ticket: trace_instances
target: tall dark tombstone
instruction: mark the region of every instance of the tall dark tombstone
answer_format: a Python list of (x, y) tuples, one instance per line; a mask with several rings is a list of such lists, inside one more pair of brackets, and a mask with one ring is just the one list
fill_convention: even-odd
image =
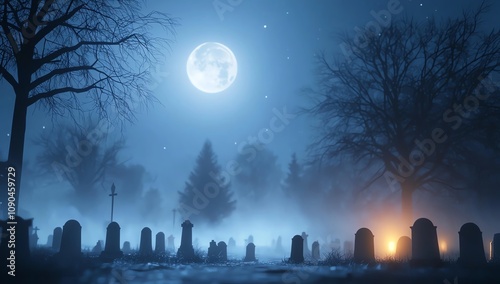
[(38, 244), (39, 237), (38, 236), (37, 231), (40, 230), (38, 227), (30, 227), (29, 230), (29, 236), (30, 250), (32, 251), (37, 248)]
[(60, 248), (58, 256), (66, 260), (76, 260), (82, 257), (81, 246), (81, 226), (79, 222), (73, 219), (68, 221), (64, 224), (62, 233), (61, 242)]
[[(7, 266), (11, 264), (14, 260), (14, 270), (19, 271), (19, 268), (29, 261), (31, 255), (30, 252), (30, 242), (29, 229), (32, 225), (33, 219), (24, 219), (15, 215), (14, 220), (0, 221), (1, 232), (0, 239), (0, 270), (3, 278), (7, 273), (7, 271), (12, 271)], [(9, 242), (14, 239), (15, 243), (15, 255), (11, 255), (11, 248), (8, 248)], [(14, 225), (10, 224), (11, 222), (15, 223)], [(11, 259), (15, 257), (15, 260)]]
[(312, 256), (313, 260), (318, 261), (320, 258), (320, 246), (318, 241), (316, 241), (312, 243)]
[(109, 260), (122, 257), (124, 253), (120, 249), (120, 225), (116, 222), (111, 222), (107, 227), (105, 246), (104, 250), (101, 254), (101, 258)]
[(207, 256), (207, 261), (210, 262), (217, 262), (218, 260), (219, 251), (216, 243), (213, 239), (209, 244), (209, 246)]
[(311, 256), (311, 253), (308, 246), (308, 239), (307, 241), (308, 235), (304, 232), (303, 231), (301, 235), (303, 239), (303, 256), (306, 257), (306, 258)]
[(155, 241), (155, 252), (156, 254), (160, 254), (165, 253), (165, 234), (162, 232), (160, 232), (156, 234)]
[(175, 239), (173, 235), (170, 235), (167, 239), (167, 250), (171, 252), (175, 252), (175, 248), (174, 239)]
[(246, 247), (246, 254), (244, 260), (244, 261), (249, 262), (256, 261), (255, 254), (255, 245), (253, 243), (249, 243)]
[(61, 243), (62, 235), (62, 228), (60, 227), (56, 227), (53, 231), (53, 237), (52, 248), (54, 251), (59, 252)]
[(141, 231), (140, 245), (139, 250), (139, 254), (144, 256), (147, 255), (152, 255), (153, 252), (152, 247), (152, 232), (150, 228), (146, 227), (144, 227)]
[(218, 252), (219, 252), (218, 256), (218, 260), (222, 262), (226, 262), (227, 260), (227, 246), (225, 242), (221, 241), (220, 241), (217, 246), (218, 248)]
[(375, 262), (374, 245), (374, 236), (370, 230), (366, 228), (362, 228), (357, 231), (355, 235), (354, 250), (354, 261), (357, 263), (361, 263), (370, 264)]
[(48, 234), (46, 246), (50, 248), (52, 247), (53, 241), (53, 236), (51, 233), (49, 236)]
[(352, 242), (353, 241), (344, 241), (343, 246), (343, 248), (344, 256), (348, 258), (353, 256), (354, 252), (354, 246)]
[(187, 220), (183, 222), (181, 226), (182, 228), (181, 243), (177, 253), (177, 258), (181, 260), (188, 261), (194, 260), (195, 256), (194, 254), (194, 250), (192, 242), (192, 232), (193, 224), (188, 220)]
[(125, 241), (123, 244), (122, 250), (124, 254), (128, 254), (131, 253), (131, 246), (129, 241)]
[(465, 266), (480, 266), (486, 264), (486, 260), (485, 253), (483, 245), (482, 233), (477, 225), (473, 223), (466, 223), (460, 228), (459, 235), (459, 239), (460, 255), (458, 259), (458, 264)]
[(304, 251), (303, 246), (304, 244), (302, 236), (298, 235), (295, 235), (292, 239), (291, 252), (289, 262), (294, 263), (300, 263), (304, 262), (304, 257), (303, 253)]
[(491, 255), (491, 261), (495, 263), (500, 263), (500, 233), (496, 233), (493, 237), (493, 240), (490, 245)]
[(408, 261), (411, 259), (412, 253), (412, 242), (410, 238), (406, 236), (403, 236), (399, 238), (396, 246), (395, 259), (403, 261)]
[(441, 262), (436, 228), (430, 220), (426, 218), (421, 218), (416, 220), (414, 224), (411, 228), (412, 234), (411, 238), (412, 242), (412, 258), (410, 263), (415, 266), (439, 266)]

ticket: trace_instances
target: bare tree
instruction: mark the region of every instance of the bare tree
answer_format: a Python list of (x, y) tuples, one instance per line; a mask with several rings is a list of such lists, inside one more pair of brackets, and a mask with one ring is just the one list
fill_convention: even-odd
[(98, 190), (99, 186), (104, 182), (108, 172), (116, 170), (119, 164), (117, 156), (124, 146), (124, 140), (118, 140), (112, 141), (110, 136), (103, 136), (98, 140), (89, 141), (89, 135), (99, 124), (88, 120), (82, 128), (69, 124), (58, 128), (53, 132), (50, 133), (44, 132), (36, 142), (43, 149), (37, 157), (38, 164), (47, 176), (52, 176), (54, 173), (59, 181), (66, 181), (73, 189), (73, 203), (78, 210), (83, 214), (87, 215), (95, 208), (94, 206), (103, 194), (103, 192)]
[[(26, 127), (26, 118), (28, 107), (41, 102), (52, 115), (66, 115), (75, 111), (91, 111), (99, 113), (101, 117), (108, 118), (111, 112), (126, 120), (131, 120), (135, 117), (132, 105), (136, 103), (150, 103), (155, 100), (151, 90), (147, 88), (149, 83), (151, 66), (162, 60), (162, 52), (168, 48), (170, 42), (168, 38), (172, 35), (176, 22), (166, 14), (154, 12), (145, 15), (142, 11), (143, 1), (137, 0), (124, 1), (92, 0), (44, 1), (30, 0), (4, 1), (0, 3), (0, 78), (12, 86), (15, 98), (8, 163), (16, 168), (17, 176), (16, 205), (19, 198)], [(151, 28), (160, 27), (161, 36), (152, 33)]]
[(363, 30), (363, 40), (346, 34), (343, 39), (350, 52), (352, 61), (330, 60), (324, 53), (319, 57), (320, 87), (309, 93), (314, 104), (305, 111), (321, 120), (321, 133), (311, 147), (315, 153), (328, 160), (351, 162), (364, 166), (363, 174), (367, 182), (365, 189), (386, 179), (388, 187), (402, 192), (402, 219), (409, 224), (412, 219), (412, 195), (418, 189), (461, 188), (460, 175), (457, 166), (467, 166), (471, 163), (463, 153), (480, 146), (498, 148), (499, 136), (500, 102), (498, 88), (490, 77), (500, 72), (500, 32), (481, 33), (480, 26), (482, 17), (489, 8), (483, 2), (478, 10), (440, 24), (432, 20), (420, 25), (409, 19), (399, 20), (375, 33), (370, 30)]

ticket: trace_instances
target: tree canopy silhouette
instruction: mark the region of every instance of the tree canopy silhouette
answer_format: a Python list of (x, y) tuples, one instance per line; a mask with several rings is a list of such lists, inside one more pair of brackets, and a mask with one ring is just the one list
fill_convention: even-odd
[[(109, 117), (112, 113), (126, 120), (132, 120), (134, 116), (133, 104), (147, 104), (155, 101), (152, 90), (148, 88), (151, 82), (151, 67), (162, 62), (162, 53), (168, 48), (176, 21), (167, 15), (156, 12), (145, 14), (142, 11), (144, 1), (135, 0), (125, 1), (89, 0), (55, 1), (0, 1), (0, 79), (11, 86), (15, 94), (14, 108), (8, 158), (8, 164), (16, 167), (16, 204), (20, 195), (27, 111), (30, 106), (42, 103), (50, 114), (66, 116), (74, 111), (88, 111), (97, 112), (102, 117)], [(161, 28), (164, 36), (154, 35), (150, 29), (155, 26)]]
[(198, 155), (194, 169), (190, 174), (183, 191), (179, 191), (179, 211), (183, 219), (188, 219), (194, 222), (214, 224), (221, 222), (224, 218), (228, 217), (235, 210), (236, 201), (232, 199), (233, 194), (230, 190), (230, 183), (221, 177), (221, 171), (220, 167), (217, 163), (217, 159), (213, 151), (211, 142), (207, 140), (204, 144), (200, 154)]
[(440, 23), (434, 20), (419, 24), (410, 19), (395, 20), (376, 34), (368, 29), (362, 31), (362, 38), (347, 35), (342, 38), (347, 48), (348, 60), (331, 60), (323, 53), (319, 58), (319, 87), (309, 93), (314, 104), (305, 111), (321, 120), (319, 136), (311, 148), (317, 155), (331, 161), (364, 165), (362, 174), (367, 180), (366, 188), (381, 180), (387, 181), (386, 188), (402, 193), (402, 217), (406, 224), (412, 224), (412, 195), (418, 189), (459, 188), (463, 185), (463, 177), (457, 169), (458, 165), (468, 167), (474, 163), (463, 154), (482, 147), (493, 149), (498, 153), (500, 109), (499, 83), (490, 79), (500, 71), (500, 35), (499, 31), (482, 32), (480, 26), (483, 15), (487, 12), (488, 6), (483, 2), (477, 11), (465, 12), (462, 17)]

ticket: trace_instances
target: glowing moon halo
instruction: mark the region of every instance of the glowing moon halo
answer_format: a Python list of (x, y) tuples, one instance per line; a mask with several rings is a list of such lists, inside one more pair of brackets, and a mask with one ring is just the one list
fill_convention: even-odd
[(194, 86), (201, 91), (207, 93), (218, 93), (223, 91), (229, 87), (234, 81), (237, 75), (237, 64), (236, 57), (230, 49), (224, 45), (216, 42), (205, 42), (194, 49), (188, 57), (186, 69), (189, 79)]

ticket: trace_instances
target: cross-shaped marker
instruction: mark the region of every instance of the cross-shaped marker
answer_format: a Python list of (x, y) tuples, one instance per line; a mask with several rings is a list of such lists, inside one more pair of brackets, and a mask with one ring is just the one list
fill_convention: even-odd
[(113, 218), (114, 204), (114, 197), (118, 194), (116, 193), (115, 192), (115, 186), (113, 182), (111, 189), (111, 194), (108, 195), (111, 196), (112, 200), (111, 209), (111, 222), (113, 222)]

